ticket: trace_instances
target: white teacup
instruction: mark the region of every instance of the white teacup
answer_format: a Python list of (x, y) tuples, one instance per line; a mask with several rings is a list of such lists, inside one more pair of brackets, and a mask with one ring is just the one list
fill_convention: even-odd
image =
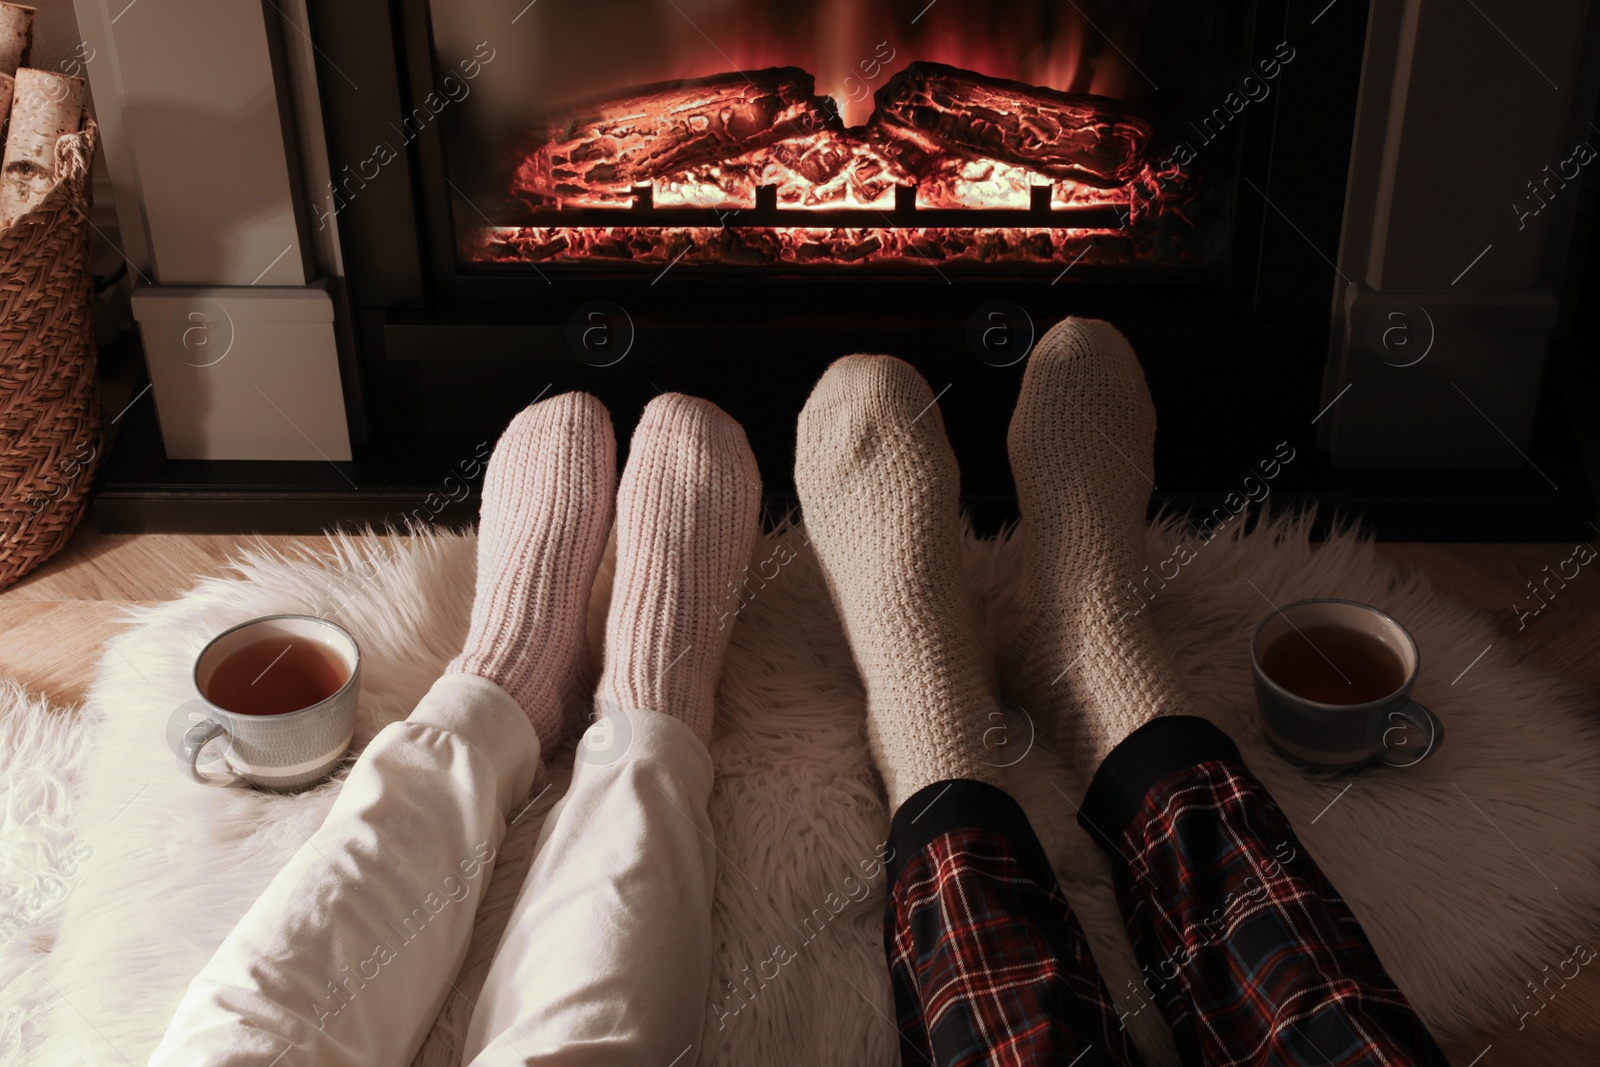
[[(207, 644), (196, 660), (193, 677), (202, 719), (186, 729), (177, 748), (193, 779), (205, 785), (247, 785), (273, 792), (294, 792), (316, 784), (333, 772), (352, 742), (359, 689), (360, 653), (352, 635), (336, 624), (315, 616), (286, 614), (257, 618), (224, 631)], [(310, 706), (273, 714), (244, 714), (221, 707), (206, 697), (217, 668), (232, 654), (249, 645), (279, 636), (313, 641), (331, 651), (344, 668), (345, 680), (335, 692)], [(210, 761), (226, 768), (219, 773), (201, 769), (203, 750), (219, 739), (225, 742), (220, 758)]]

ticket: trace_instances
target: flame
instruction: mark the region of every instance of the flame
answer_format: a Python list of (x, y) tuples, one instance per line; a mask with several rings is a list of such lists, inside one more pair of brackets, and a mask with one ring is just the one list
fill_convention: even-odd
[(688, 79), (708, 76), (732, 69), (751, 70), (774, 66), (798, 66), (815, 73), (818, 93), (832, 97), (847, 127), (863, 124), (873, 111), (872, 93), (894, 74), (916, 60), (933, 61), (1046, 88), (1124, 99), (1129, 82), (1128, 31), (1090, 24), (1075, 5), (1007, 3), (1003, 5), (935, 4), (911, 25), (893, 17), (884, 5), (858, 0), (817, 0), (810, 35), (774, 24), (762, 5), (744, 4), (731, 24), (721, 19), (704, 27), (709, 47), (690, 49), (675, 57), (668, 78)]

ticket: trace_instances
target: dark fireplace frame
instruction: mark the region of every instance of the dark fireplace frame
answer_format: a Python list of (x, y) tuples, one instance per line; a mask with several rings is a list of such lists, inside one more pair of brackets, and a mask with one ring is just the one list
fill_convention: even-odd
[[(1243, 173), (1283, 212), (1280, 216), (1258, 196), (1246, 195), (1236, 214), (1233, 247), (1239, 251), (1229, 276), (1205, 295), (1259, 313), (1326, 313), (1334, 268), (1313, 246), (1332, 248), (1337, 244), (1365, 21), (1358, 4), (1347, 15), (1314, 28), (1321, 42), (1300, 52), (1294, 65), (1284, 67), (1273, 96), (1243, 112), (1238, 125), (1244, 146)], [(526, 280), (467, 276), (455, 270), (454, 236), (441, 208), (449, 201), (439, 122), (422, 127), (411, 146), (409, 171), (363, 189), (338, 215), (353, 295), (359, 307), (440, 306), (462, 299), (526, 299), (539, 291)], [(311, 5), (313, 32), (325, 64), (335, 64), (363, 86), (359, 93), (341, 88), (339, 75), (324, 69), (324, 109), (334, 174), (356, 165), (371, 152), (371, 142), (414, 106), (407, 86), (435, 84), (426, 0), (351, 0)], [(1230, 0), (1230, 29), (1251, 31), (1250, 54), (1270, 55), (1274, 43), (1294, 34), (1291, 9), (1315, 9), (1296, 0)], [(871, 296), (852, 301), (860, 274), (841, 269), (832, 278), (763, 268), (759, 280), (779, 278), (812, 294), (827, 296), (827, 307), (875, 303)], [(652, 277), (590, 268), (569, 273), (573, 282), (644, 299)], [(1047, 268), (1009, 275), (986, 270), (982, 279), (965, 277), (961, 283), (1000, 288), (1047, 283), (1057, 272)], [(720, 287), (734, 271), (715, 271), (713, 276), (679, 284)], [(909, 289), (943, 281), (930, 270)], [(558, 280), (568, 275), (559, 264), (540, 268)], [(374, 27), (389, 28), (390, 40), (373, 40)], [(996, 214), (994, 225), (1026, 221)], [(1293, 120), (1278, 122), (1278, 112), (1287, 106)]]
[[(933, 385), (963, 468), (964, 498), (981, 528), (995, 529), (1016, 513), (1003, 436), (1023, 368), (979, 359), (968, 340), (975, 313), (1000, 306), (1008, 330), (1036, 335), (1069, 313), (1109, 319), (1128, 335), (1146, 368), (1161, 419), (1153, 508), (1213, 510), (1239, 499), (1239, 483), (1264, 461), (1293, 452), (1273, 488), (1274, 504), (1320, 505), (1322, 517), (1359, 516), (1391, 539), (1530, 539), (1578, 528), (1592, 505), (1562, 418), (1545, 420), (1529, 450), (1567, 488), (1557, 493), (1524, 469), (1350, 469), (1331, 466), (1313, 425), (1324, 402), (1340, 244), (1368, 18), (1367, 3), (1318, 0), (1233, 0), (1228, 9), (1251, 30), (1250, 56), (1266, 56), (1284, 39), (1297, 49), (1268, 100), (1245, 109), (1235, 124), (1243, 146), (1230, 261), (1224, 274), (1211, 278), (952, 270), (919, 276), (680, 267), (665, 274), (547, 266), (523, 278), (458, 272), (439, 124), (434, 122), (336, 214), (350, 339), (341, 361), (354, 460), (337, 464), (165, 460), (137, 412), (123, 432), (136, 441), (115, 458), (99, 507), (109, 527), (129, 529), (300, 529), (333, 521), (470, 521), (477, 489), (434, 508), (438, 479), (484, 446), (516, 409), (547, 390), (589, 389), (611, 406), (622, 442), (643, 404), (664, 389), (707, 395), (743, 422), (760, 460), (773, 514), (790, 507), (794, 418), (811, 383), (831, 359), (851, 351), (885, 351), (915, 362)], [(355, 167), (413, 103), (410, 88), (435, 82), (426, 0), (307, 0), (331, 174)], [(626, 309), (631, 347), (626, 360), (604, 367), (579, 359), (568, 342), (574, 313), (596, 300)]]
[[(584, 302), (602, 298), (628, 309), (642, 345), (650, 338), (665, 361), (675, 351), (771, 344), (762, 332), (804, 336), (818, 363), (879, 337), (896, 353), (917, 362), (960, 359), (971, 310), (997, 300), (1023, 307), (1039, 330), (1066, 313), (1103, 315), (1126, 326), (1148, 364), (1207, 364), (1209, 374), (1284, 364), (1286, 348), (1303, 367), (1289, 373), (1300, 407), (1315, 404), (1335, 268), (1317, 249), (1336, 249), (1366, 20), (1358, 3), (1309, 25), (1318, 5), (1281, 0), (1230, 4), (1232, 29), (1250, 28), (1250, 54), (1270, 55), (1278, 40), (1296, 40), (1296, 62), (1283, 68), (1273, 96), (1239, 115), (1243, 176), (1265, 196), (1240, 186), (1228, 273), (1211, 281), (1066, 277), (1053, 286), (1058, 270), (972, 272), (958, 267), (913, 278), (832, 271), (822, 274), (677, 268), (673, 275), (540, 266), (540, 278), (465, 275), (457, 270), (439, 122), (424, 126), (412, 144), (408, 168), (362, 189), (337, 215), (357, 333), (365, 410), (354, 410), (357, 439), (380, 440), (438, 420), (421, 409), (417, 378), (428, 365), (535, 363), (544, 379), (627, 397), (647, 378), (661, 384), (661, 362), (630, 359), (599, 377), (572, 357), (565, 340), (568, 317)], [(322, 56), (363, 87), (356, 93), (330, 68), (322, 74), (332, 173), (357, 165), (392, 121), (413, 107), (407, 86), (435, 84), (426, 0), (344, 0), (311, 5), (312, 32)], [(969, 495), (1004, 499), (1010, 487), (969, 475)], [(765, 418), (726, 388), (711, 397), (758, 419)], [(763, 458), (769, 483), (781, 476), (770, 452)], [(733, 351), (709, 354), (737, 362)], [(803, 394), (782, 406), (796, 410)]]

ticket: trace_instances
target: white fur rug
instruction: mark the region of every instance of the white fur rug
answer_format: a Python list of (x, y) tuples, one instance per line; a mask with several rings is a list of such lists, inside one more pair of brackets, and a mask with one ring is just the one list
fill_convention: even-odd
[[(1490, 649), (1456, 685), (1451, 682), (1496, 636), (1489, 619), (1381, 559), (1370, 544), (1348, 533), (1312, 547), (1304, 520), (1276, 520), (1242, 536), (1239, 524), (1199, 550), (1149, 607), (1206, 714), (1229, 731), (1363, 923), (1390, 971), (1440, 1038), (1514, 1022), (1526, 979), (1566, 955), (1600, 899), (1600, 718), (1589, 698)], [(0, 1059), (9, 1064), (144, 1062), (188, 982), (243, 910), (329, 808), (340, 781), (291, 798), (200, 788), (179, 775), (162, 735), (169, 715), (190, 699), (188, 665), (214, 632), (255, 614), (328, 610), (357, 636), (365, 656), (358, 747), (385, 723), (404, 717), (457, 647), (466, 627), (474, 565), (470, 538), (421, 536), (405, 540), (333, 539), (324, 558), (245, 554), (231, 576), (203, 582), (182, 600), (138, 613), (138, 625), (108, 646), (92, 696), (79, 711), (51, 709), (0, 687), (0, 778), (7, 795), (0, 835)], [(891, 998), (881, 946), (882, 872), (863, 878), (887, 833), (887, 817), (864, 742), (862, 691), (804, 535), (786, 528), (759, 544), (754, 571), (771, 576), (741, 611), (721, 691), (712, 815), (722, 854), (715, 910), (716, 962), (701, 1064), (895, 1064)], [(1295, 771), (1268, 750), (1256, 724), (1248, 662), (1249, 634), (1267, 608), (1262, 593), (1277, 603), (1327, 594), (1376, 603), (1412, 628), (1424, 655), (1417, 695), (1448, 723), (1443, 749), (1422, 766), (1330, 782)], [(1159, 1012), (1136, 993), (1137, 968), (1112, 896), (1107, 865), (1054, 786), (1074, 792), (1082, 774), (1039, 745), (1012, 769), (1012, 787), (1034, 823), (1140, 1048), (1155, 1067), (1178, 1062)], [(560, 755), (553, 787), (513, 829), (482, 907), (459, 987), (416, 1062), (449, 1066), (542, 821), (566, 783)], [(994, 631), (1018, 578), (1014, 544), (971, 541), (966, 571)], [(1187, 530), (1152, 529), (1150, 560), (1166, 559)]]

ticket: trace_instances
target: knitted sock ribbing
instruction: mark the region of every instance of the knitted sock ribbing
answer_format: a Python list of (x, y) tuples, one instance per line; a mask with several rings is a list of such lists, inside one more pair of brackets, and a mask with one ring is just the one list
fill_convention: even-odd
[(981, 642), (975, 602), (964, 584), (960, 562), (959, 473), (930, 387), (910, 365), (888, 356), (849, 356), (835, 362), (820, 379), (799, 418), (795, 479), (807, 527), (868, 694), (868, 741), (889, 795), (891, 812), (919, 789), (944, 779), (965, 778), (999, 784), (996, 768), (983, 758), (982, 728), (998, 704), (993, 662)]
[(585, 624), (588, 601), (610, 528), (616, 475), (615, 444), (608, 412), (595, 397), (574, 391), (530, 406), (516, 416), (497, 442), (484, 477), (477, 550), (476, 590), (469, 633), (462, 652), (445, 670), (474, 674), (496, 683), (518, 702), (534, 726), (543, 752), (558, 744), (569, 709), (587, 702), (589, 670), (585, 647)]
[(732, 630), (729, 593), (750, 559), (758, 526), (761, 486), (759, 471), (740, 424), (711, 402), (678, 394), (664, 394), (649, 402), (636, 429), (618, 492), (616, 573), (606, 628), (606, 662), (596, 698), (600, 712), (649, 709), (677, 716), (708, 744), (713, 720), (713, 697)]
[(1155, 410), (1139, 362), (1127, 340), (1109, 323), (1069, 318), (1049, 331), (1031, 354), (1007, 439), (1021, 512), (1025, 568), (1015, 611), (1018, 622), (1000, 662), (1005, 688), (1072, 753), (1087, 776), (1127, 734), (1156, 715), (1184, 712), (1190, 704), (1154, 631), (1149, 613), (1129, 608), (1140, 601), (1128, 592), (1141, 576), (1146, 515), (1154, 471)]

